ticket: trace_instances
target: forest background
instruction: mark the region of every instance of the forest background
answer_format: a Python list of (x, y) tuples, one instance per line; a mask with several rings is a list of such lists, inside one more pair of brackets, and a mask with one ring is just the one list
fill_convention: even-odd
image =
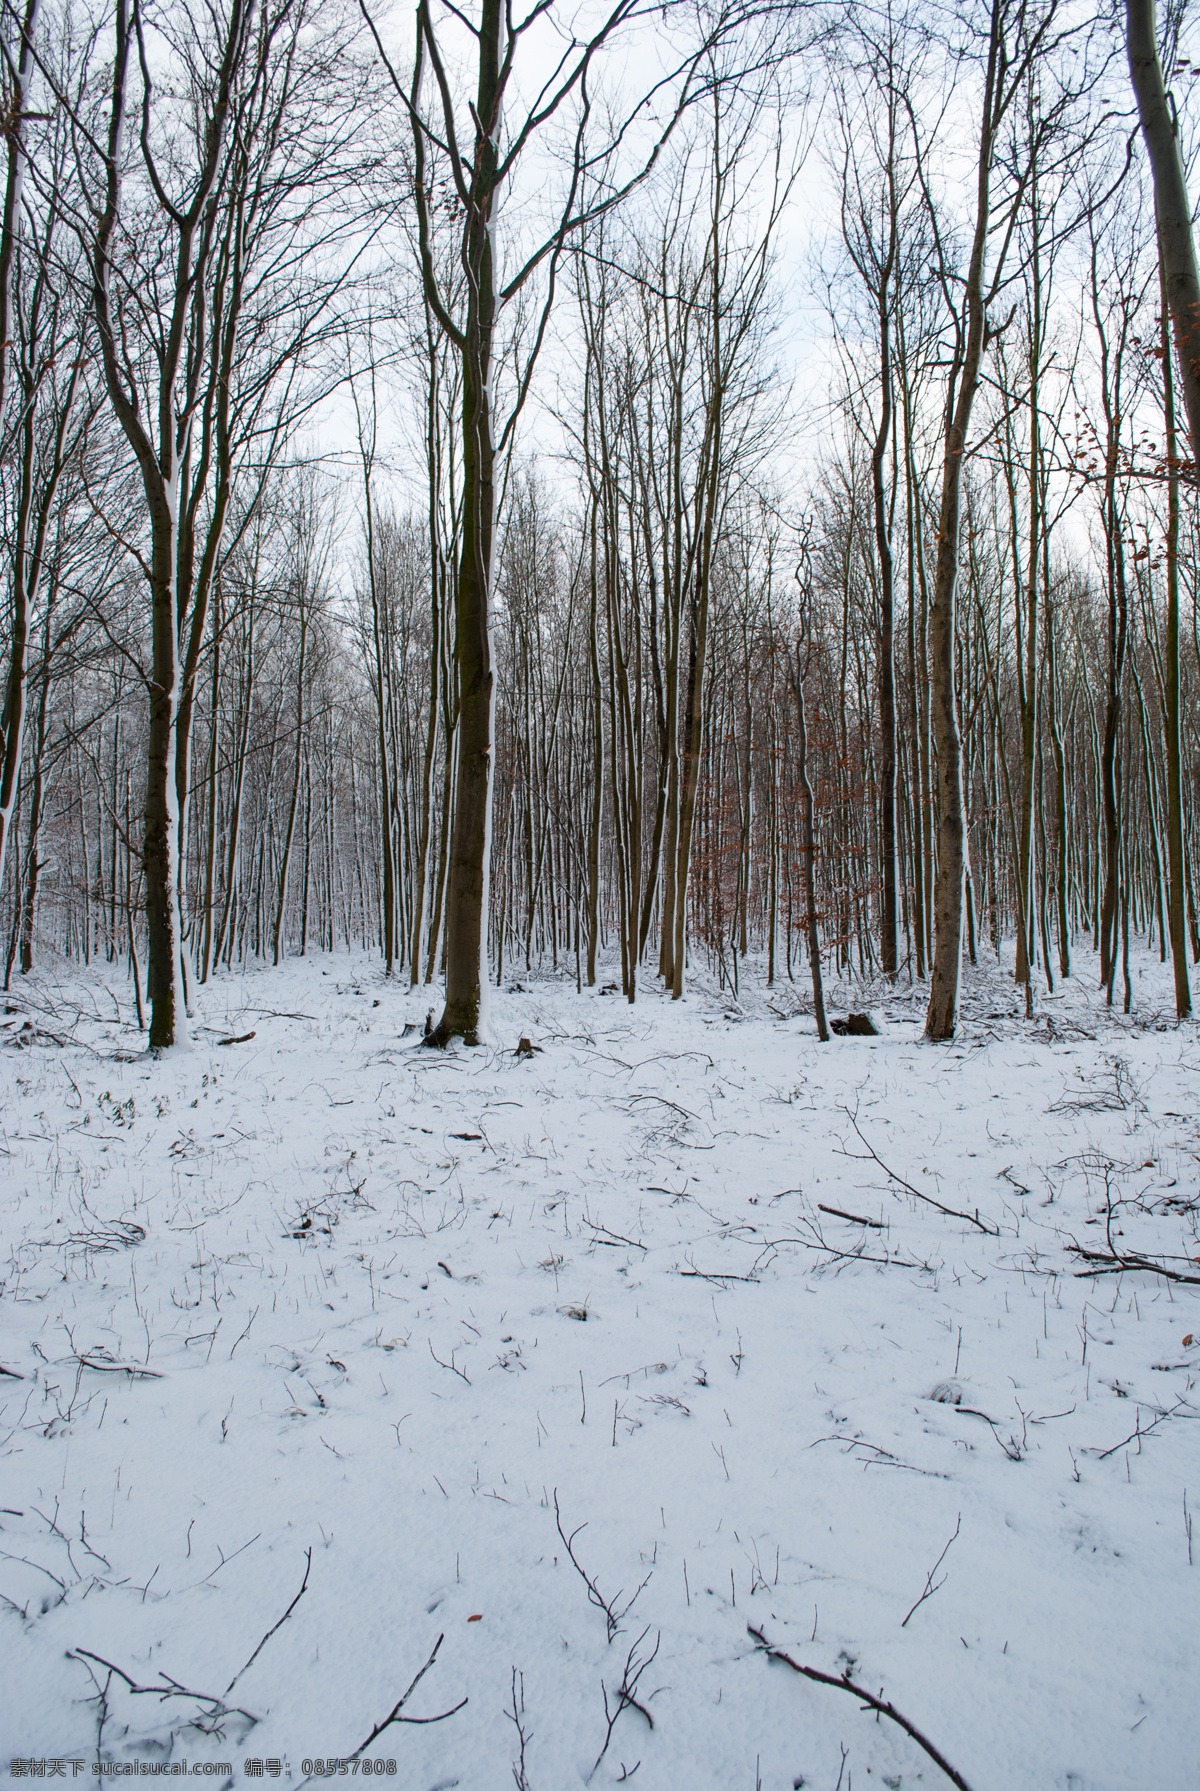
[[(125, 966), (153, 1048), (186, 1041), (188, 991), (233, 964), (361, 945), (431, 996), (431, 1038), (487, 1036), (486, 985), (536, 969), (683, 993), (689, 960), (728, 985), (811, 977), (822, 1032), (820, 972), (930, 980), (928, 1036), (954, 1036), (959, 968), (1013, 938), (1028, 1013), (1077, 963), (1129, 1010), (1131, 937), (1171, 960), (1181, 1017), (1200, 944), (1195, 872), (1200, 800), (1195, 479), (1151, 183), (1130, 83), (1125, 12), (1046, 0), (715, 9), (618, 1), (608, 12), (419, 6), (413, 23), (336, 0), (71, 6), (5, 5), (7, 175), (1, 248), (0, 545), (4, 566), (6, 694), (0, 742), (0, 925), (6, 990), (45, 953)], [(1155, 27), (1184, 163), (1190, 155), (1186, 11), (1169, 5)]]

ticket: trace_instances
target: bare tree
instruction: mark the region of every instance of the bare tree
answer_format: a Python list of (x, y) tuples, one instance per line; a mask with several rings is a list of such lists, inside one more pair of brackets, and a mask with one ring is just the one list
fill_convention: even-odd
[[(617, 0), (586, 42), (572, 42), (525, 114), (506, 130), (505, 110), (519, 49), (545, 9), (537, 4), (518, 22), (499, 0), (481, 0), (477, 24), (448, 7), (467, 32), (475, 67), (473, 102), (457, 99), (429, 0), (419, 0), (416, 16), (417, 45), (410, 87), (402, 85), (372, 23), (381, 57), (410, 118), (413, 140), (413, 182), (423, 292), (432, 314), (459, 357), (462, 400), (462, 531), (456, 583), (456, 666), (458, 678), (458, 753), (446, 896), (446, 990), (444, 1011), (429, 1041), (444, 1046), (454, 1035), (472, 1043), (487, 1038), (486, 941), (491, 813), (494, 687), (490, 622), (495, 543), (497, 459), (511, 440), (551, 313), (560, 259), (567, 241), (621, 202), (648, 174), (698, 91), (705, 56), (733, 30), (728, 14), (637, 103), (598, 150), (589, 144), (594, 71), (601, 54), (639, 14), (638, 0)], [(575, 104), (566, 187), (554, 227), (505, 279), (497, 258), (496, 228), (503, 189), (541, 131), (571, 103)], [(507, 416), (498, 428), (494, 395), (500, 317), (541, 269), (545, 291)], [(456, 205), (466, 296), (457, 309), (438, 277), (434, 261), (431, 161), (445, 168)], [(591, 170), (611, 165), (612, 154), (650, 103), (667, 94), (666, 122), (654, 128), (648, 150), (626, 178), (606, 180), (601, 195), (586, 198)], [(425, 106), (426, 71), (435, 91), (432, 111)]]
[[(1129, 68), (1153, 180), (1165, 317), (1169, 313), (1178, 362), (1193, 468), (1200, 467), (1200, 287), (1190, 205), (1174, 109), (1168, 102), (1158, 50), (1154, 0), (1126, 0), (1126, 37)], [(1178, 505), (1173, 376), (1164, 342), (1164, 364), (1168, 467), (1172, 511), (1168, 547), (1168, 587), (1166, 723), (1168, 840), (1170, 859), (1170, 925), (1178, 1016), (1182, 1018), (1191, 1012), (1185, 921), (1182, 781), (1180, 767), (1179, 627), (1177, 565)]]
[[(16, 47), (0, 38), (0, 46), (9, 80), (5, 111), (6, 169), (3, 215), (0, 219), (0, 430), (5, 425), (5, 404), (12, 337), (12, 289), (21, 217), (26, 152), (25, 141), (29, 90), (34, 68), (34, 38), (39, 0), (27, 0)], [(30, 611), (28, 581), (22, 559), (14, 585), (9, 665), (0, 717), (0, 878), (2, 882), (22, 751), (25, 708), (26, 661)], [(22, 441), (27, 441), (32, 424), (27, 420)]]
[[(1061, 8), (1056, 0), (1034, 7), (1021, 0), (990, 0), (981, 36), (982, 88), (978, 103), (973, 215), (966, 271), (960, 288), (951, 270), (940, 230), (938, 274), (952, 326), (946, 386), (941, 493), (929, 629), (931, 694), (937, 762), (937, 871), (934, 924), (935, 938), (925, 1036), (933, 1041), (953, 1038), (957, 1023), (966, 857), (961, 738), (958, 713), (956, 595), (963, 468), (984, 355), (995, 326), (988, 314), (1003, 290), (1006, 260), (1026, 186), (1027, 167), (1011, 167), (999, 195), (992, 187), (1001, 130), (1047, 44)], [(1042, 111), (1040, 130), (1049, 133), (1063, 101)], [(921, 183), (932, 200), (925, 171)]]

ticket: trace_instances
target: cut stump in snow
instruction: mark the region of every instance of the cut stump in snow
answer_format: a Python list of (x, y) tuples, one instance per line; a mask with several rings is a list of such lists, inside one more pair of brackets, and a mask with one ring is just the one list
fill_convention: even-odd
[(831, 1030), (838, 1036), (881, 1036), (882, 1029), (875, 1016), (868, 1013), (851, 1013), (844, 1019), (833, 1019), (830, 1023)]

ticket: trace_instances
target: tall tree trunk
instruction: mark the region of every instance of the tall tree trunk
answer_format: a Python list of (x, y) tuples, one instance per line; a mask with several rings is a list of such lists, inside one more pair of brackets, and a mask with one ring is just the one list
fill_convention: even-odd
[[(15, 76), (6, 94), (7, 171), (2, 219), (0, 223), (0, 423), (3, 419), (10, 353), (13, 339), (12, 314), (13, 265), (20, 219), (25, 156), (23, 130), (28, 88), (33, 68), (33, 39), (39, 0), (27, 0), (16, 62), (7, 58)], [(8, 675), (0, 718), (0, 879), (2, 883), (21, 760), (26, 700), (26, 660), (29, 618), (29, 595), (23, 564), (15, 567)], [(28, 456), (24, 456), (21, 508), (28, 515), (28, 481), (32, 471)], [(32, 435), (33, 418), (27, 413), (23, 435)]]
[[(277, 879), (276, 906), (272, 940), (274, 965), (279, 965), (285, 949), (284, 925), (288, 892), (291, 856), (303, 771), (303, 758), (305, 747), (305, 686), (308, 621), (308, 611), (301, 583), (299, 610), (299, 650), (296, 677), (297, 683), (296, 736), (291, 793)], [(386, 782), (380, 794), (386, 811)], [(385, 851), (388, 846), (385, 823)], [(303, 581), (304, 573), (302, 569), (299, 576)]]
[[(494, 680), (491, 629), (496, 450), (493, 435), (491, 380), (497, 301), (493, 244), (498, 187), (508, 18), (501, 0), (482, 0), (478, 32), (477, 92), (474, 109), (475, 143), (464, 237), (464, 259), (468, 273), (467, 317), (459, 338), (462, 380), (462, 535), (457, 577), (455, 658), (458, 678), (458, 763), (445, 893), (446, 980), (444, 1009), (429, 1042), (444, 1045), (455, 1035), (472, 1045), (488, 1039), (487, 929), (493, 770)], [(418, 18), (431, 54), (433, 37), (424, 0)], [(424, 141), (418, 128), (419, 179), (423, 179)]]
[(801, 633), (796, 646), (795, 691), (797, 710), (797, 776), (801, 798), (801, 849), (806, 911), (805, 921), (815, 1017), (819, 1040), (828, 1043), (830, 1036), (824, 1002), (817, 906), (816, 873), (816, 835), (813, 798), (807, 763), (807, 738), (804, 676), (803, 633), (808, 621), (802, 614)]
[(1070, 976), (1070, 931), (1068, 907), (1069, 865), (1069, 844), (1066, 765), (1061, 722), (1061, 697), (1054, 630), (1054, 615), (1047, 586), (1046, 615), (1046, 659), (1048, 696), (1047, 709), (1054, 762), (1057, 853), (1056, 858), (1056, 906), (1059, 940), (1059, 965), (1062, 978)]
[(986, 307), (983, 286), (984, 262), (991, 224), (991, 181), (998, 110), (1004, 81), (1003, 0), (993, 0), (989, 47), (976, 166), (975, 220), (964, 295), (965, 316), (956, 338), (947, 389), (939, 527), (929, 627), (930, 696), (936, 756), (937, 818), (937, 857), (934, 896), (934, 945), (925, 1035), (932, 1042), (952, 1039), (956, 1030), (961, 957), (965, 855), (962, 755), (956, 689), (956, 593), (963, 461), (986, 337)]
[(897, 731), (894, 662), (894, 574), (888, 503), (884, 483), (884, 463), (892, 433), (892, 381), (888, 290), (885, 275), (880, 292), (878, 315), (880, 355), (881, 405), (879, 423), (872, 451), (872, 487), (876, 543), (880, 580), (880, 610), (877, 676), (880, 724), (880, 768), (879, 775), (880, 855), (882, 863), (880, 929), (882, 971), (893, 982), (898, 971), (898, 918), (896, 821)]
[(1177, 353), (1193, 461), (1200, 466), (1200, 281), (1192, 225), (1192, 214), (1172, 108), (1168, 104), (1157, 47), (1155, 0), (1126, 0), (1127, 53), (1143, 138), (1152, 172), (1161, 264)]
[(181, 693), (178, 596), (180, 473), (189, 451), (191, 423), (205, 360), (202, 301), (212, 241), (212, 198), (223, 156), (233, 81), (244, 50), (247, 15), (241, 0), (234, 1), (219, 44), (214, 87), (195, 96), (199, 110), (198, 163), (186, 202), (165, 205), (164, 253), (175, 272), (145, 411), (127, 333), (127, 313), (112, 291), (122, 199), (121, 183), (131, 40), (130, 0), (115, 0), (111, 101), (103, 150), (104, 195), (91, 246), (92, 292), (105, 384), (112, 408), (137, 461), (145, 494), (150, 533), (149, 574), (151, 637), (144, 857), (149, 951), (147, 979), (152, 1008), (149, 1042), (151, 1051), (187, 1043), (183, 989), (178, 866), (180, 817), (176, 759), (176, 725)]
[(1168, 483), (1168, 510), (1166, 544), (1166, 595), (1167, 601), (1164, 682), (1164, 722), (1167, 794), (1166, 834), (1167, 838), (1169, 932), (1172, 955), (1177, 1016), (1181, 1020), (1192, 1013), (1185, 904), (1185, 862), (1181, 756), (1178, 551), (1179, 543), (1179, 487), (1176, 412), (1168, 326), (1168, 297), (1160, 231), (1160, 275), (1162, 291), (1162, 354)]

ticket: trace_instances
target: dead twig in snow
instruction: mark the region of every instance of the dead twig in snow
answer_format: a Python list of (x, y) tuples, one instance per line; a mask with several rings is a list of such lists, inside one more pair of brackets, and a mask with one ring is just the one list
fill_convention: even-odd
[[(610, 1709), (607, 1689), (602, 1680), (602, 1690), (607, 1728), (603, 1745), (588, 1777), (588, 1783), (594, 1776), (607, 1752), (615, 1725), (622, 1712), (627, 1708), (633, 1709), (643, 1716), (653, 1731), (654, 1725), (653, 1716), (635, 1694), (641, 1677), (658, 1653), (662, 1634), (657, 1635), (654, 1647), (647, 1657), (634, 1667), (637, 1652), (650, 1630), (648, 1625), (630, 1648), (623, 1670), (620, 1685), (617, 1692), (615, 1708)], [(623, 1775), (631, 1778), (631, 1772)]]
[(946, 1576), (934, 1585), (934, 1576), (952, 1545), (959, 1535), (961, 1527), (961, 1512), (957, 1518), (955, 1530), (927, 1575), (925, 1587), (902, 1621), (901, 1627), (906, 1627), (909, 1620), (923, 1602), (934, 1594), (945, 1582)]
[(739, 1282), (755, 1284), (759, 1281), (759, 1276), (754, 1274), (748, 1275), (714, 1272), (704, 1272), (693, 1268), (677, 1271), (680, 1276), (686, 1278), (698, 1278), (718, 1283), (733, 1282)]
[(436, 1364), (452, 1372), (470, 1386), (471, 1382), (463, 1370), (457, 1367), (453, 1360), (453, 1351), (450, 1362), (445, 1362), (438, 1358), (433, 1350), (432, 1342), (428, 1339), (430, 1352)]
[(977, 1211), (972, 1214), (949, 1208), (913, 1186), (884, 1163), (860, 1129), (855, 1114), (843, 1106), (841, 1110), (849, 1121), (855, 1133), (864, 1146), (869, 1156), (888, 1177), (913, 1197), (932, 1206), (945, 1216), (957, 1218), (976, 1227), (984, 1235), (999, 1236), (999, 1228), (990, 1226), (980, 1219)]
[(526, 1768), (526, 1751), (533, 1734), (525, 1728), (525, 1706), (523, 1673), (519, 1674), (517, 1668), (512, 1666), (512, 1710), (505, 1707), (504, 1715), (515, 1723), (519, 1744), (519, 1758), (512, 1763), (513, 1778), (518, 1791), (532, 1791)]
[(374, 1727), (367, 1739), (347, 1758), (356, 1760), (392, 1723), (403, 1723), (415, 1725), (429, 1725), (445, 1720), (463, 1708), (469, 1700), (466, 1696), (452, 1708), (436, 1716), (422, 1718), (402, 1715), (403, 1708), (421, 1680), (433, 1665), (444, 1638), (442, 1633), (435, 1643), (430, 1655), (386, 1718)]
[(645, 1252), (649, 1248), (639, 1241), (630, 1239), (614, 1232), (592, 1220), (585, 1218), (584, 1223), (588, 1225), (595, 1234), (604, 1234), (594, 1236), (593, 1242), (599, 1245), (608, 1245), (613, 1248), (622, 1245), (633, 1246)]
[(568, 1535), (563, 1529), (557, 1491), (553, 1492), (557, 1527), (569, 1559), (587, 1587), (589, 1601), (605, 1615), (609, 1642), (620, 1632), (620, 1626), (649, 1581), (651, 1575), (647, 1575), (623, 1606), (619, 1606), (621, 1591), (608, 1600), (601, 1594), (595, 1579), (587, 1574), (574, 1551), (573, 1545), (575, 1538), (586, 1527), (586, 1523), (580, 1525)]
[(848, 1445), (841, 1453), (851, 1456), (856, 1449), (871, 1450), (872, 1454), (863, 1461), (864, 1468), (874, 1465), (889, 1466), (902, 1470), (914, 1472), (922, 1476), (946, 1479), (948, 1475), (937, 1471), (921, 1468), (903, 1461), (890, 1452), (861, 1438), (850, 1439), (843, 1434), (836, 1433), (827, 1437), (815, 1439), (810, 1448), (829, 1442), (844, 1442)]
[[(261, 1720), (243, 1708), (226, 1706), (224, 1698), (211, 1694), (202, 1694), (181, 1685), (160, 1669), (159, 1676), (164, 1683), (153, 1685), (141, 1685), (122, 1669), (85, 1647), (67, 1651), (67, 1658), (95, 1662), (123, 1681), (133, 1695), (153, 1695), (164, 1701), (169, 1698), (181, 1697), (194, 1699), (198, 1704), (208, 1706), (204, 1714), (210, 1725), (230, 1716), (241, 1716), (253, 1725)], [(201, 1727), (197, 1721), (188, 1726)]]
[(864, 1706), (888, 1717), (904, 1730), (941, 1769), (950, 1781), (962, 1791), (972, 1791), (967, 1782), (918, 1728), (889, 1702), (872, 1694), (845, 1675), (839, 1678), (796, 1662), (792, 1657), (771, 1645), (761, 1630), (748, 1625), (749, 1633), (769, 1658), (785, 1664), (795, 1672), (817, 1682), (846, 1691), (862, 1700)]
[(1140, 1450), (1140, 1439), (1152, 1433), (1167, 1418), (1180, 1415), (1193, 1418), (1200, 1415), (1192, 1409), (1182, 1413), (1180, 1408), (1190, 1405), (1188, 1401), (1181, 1395), (1173, 1407), (1160, 1411), (1150, 1424), (1144, 1427), (1140, 1425), (1140, 1405), (1138, 1409), (1134, 1432), (1104, 1451), (1097, 1452), (1097, 1459), (1104, 1460), (1126, 1447), (1130, 1442), (1138, 1441)]
[(866, 1253), (865, 1238), (847, 1250), (825, 1241), (821, 1227), (816, 1222), (801, 1219), (798, 1223), (808, 1224), (813, 1234), (811, 1238), (792, 1234), (785, 1234), (766, 1242), (764, 1250), (773, 1252), (785, 1244), (798, 1245), (807, 1249), (824, 1253), (833, 1261), (842, 1262), (857, 1261), (880, 1266), (890, 1266), (909, 1269), (920, 1272), (933, 1272), (932, 1264), (886, 1256), (880, 1258)]
[(1133, 1252), (1105, 1252), (1088, 1250), (1072, 1240), (1067, 1246), (1071, 1253), (1090, 1266), (1073, 1272), (1077, 1278), (1127, 1272), (1149, 1272), (1174, 1282), (1200, 1285), (1200, 1274), (1181, 1272), (1168, 1267), (1165, 1262)]
[(163, 1374), (141, 1365), (124, 1363), (109, 1359), (102, 1359), (102, 1352), (95, 1351), (86, 1355), (82, 1355), (77, 1358), (80, 1368), (105, 1373), (123, 1373), (134, 1379), (154, 1379), (163, 1378)]
[(1116, 1057), (1107, 1061), (1112, 1085), (1105, 1080), (1105, 1073), (1102, 1069), (1076, 1093), (1063, 1095), (1046, 1110), (1049, 1114), (1064, 1114), (1075, 1117), (1083, 1113), (1100, 1113), (1132, 1110), (1145, 1112), (1147, 1107), (1126, 1060)]
[(878, 1230), (884, 1230), (883, 1222), (860, 1216), (817, 1202), (818, 1210), (831, 1216), (835, 1216), (847, 1221), (869, 1227)]
[(306, 1567), (301, 1586), (299, 1590), (281, 1617), (263, 1637), (245, 1664), (229, 1683), (223, 1695), (227, 1696), (237, 1682), (250, 1668), (267, 1643), (288, 1619), (306, 1591), (311, 1567), (312, 1552), (311, 1545), (306, 1551)]

